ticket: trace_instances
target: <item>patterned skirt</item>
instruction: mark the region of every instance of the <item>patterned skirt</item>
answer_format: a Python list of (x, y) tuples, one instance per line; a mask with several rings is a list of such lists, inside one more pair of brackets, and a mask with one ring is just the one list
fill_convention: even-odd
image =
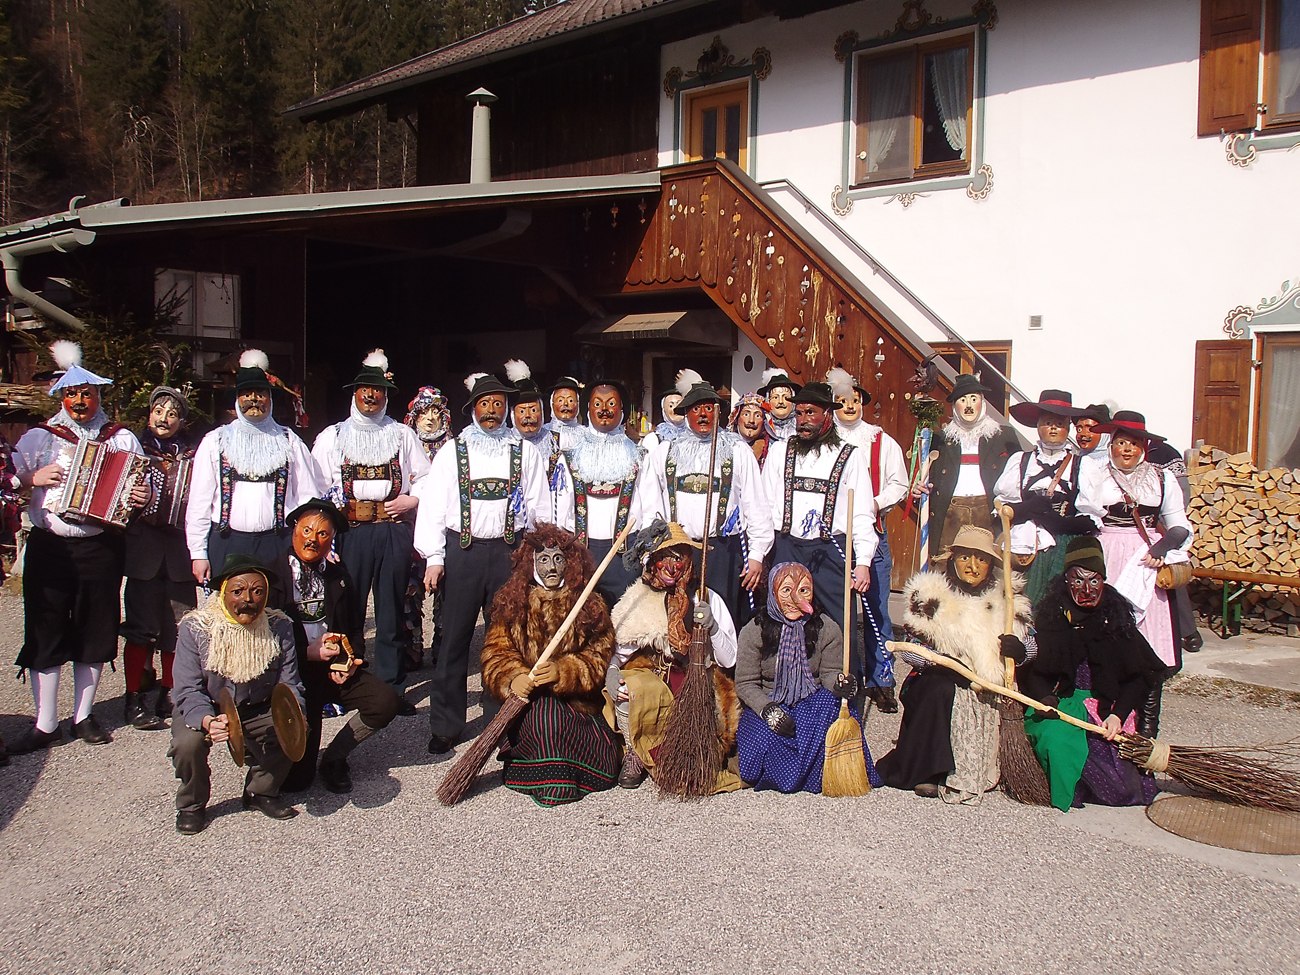
[[(826, 733), (839, 714), (840, 700), (822, 686), (791, 708), (783, 706), (794, 717), (796, 729), (795, 738), (786, 738), (775, 734), (758, 714), (747, 708), (742, 711), (737, 736), (740, 776), (756, 789), (774, 789), (784, 793), (804, 792), (821, 793)], [(875, 788), (882, 784), (866, 742), (864, 730), (862, 744), (870, 784)], [(851, 708), (854, 717), (860, 719), (856, 709)]]
[(621, 763), (620, 749), (616, 738), (601, 715), (589, 715), (579, 711), (563, 700), (547, 695), (535, 698), (510, 734), (510, 744), (502, 756), (504, 762), (503, 781), (508, 788), (527, 794), (538, 805), (555, 806), (577, 801), (590, 793), (609, 789), (614, 785)]

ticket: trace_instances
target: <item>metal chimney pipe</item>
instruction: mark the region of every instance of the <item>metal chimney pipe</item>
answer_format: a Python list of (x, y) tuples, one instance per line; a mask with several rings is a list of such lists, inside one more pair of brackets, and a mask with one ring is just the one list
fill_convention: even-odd
[(465, 97), (473, 104), (469, 182), (474, 185), (491, 182), (490, 105), (498, 100), (498, 96), (481, 87)]

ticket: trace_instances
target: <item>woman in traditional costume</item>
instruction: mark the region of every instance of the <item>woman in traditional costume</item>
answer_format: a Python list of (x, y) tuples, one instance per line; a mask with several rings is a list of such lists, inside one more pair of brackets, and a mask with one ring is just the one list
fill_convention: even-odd
[[(1092, 517), (1101, 527), (1098, 537), (1104, 554), (1108, 582), (1132, 605), (1138, 628), (1167, 668), (1166, 677), (1181, 669), (1181, 653), (1168, 591), (1157, 586), (1158, 571), (1166, 565), (1187, 564), (1192, 533), (1181, 490), (1172, 471), (1158, 469), (1145, 458), (1150, 446), (1165, 439), (1147, 430), (1143, 414), (1119, 410), (1109, 423), (1097, 429), (1111, 434), (1109, 463), (1085, 465), (1077, 505), (1079, 511)], [(1158, 732), (1161, 686), (1155, 687), (1137, 716), (1138, 733), (1154, 738)]]
[(502, 751), (504, 785), (547, 807), (565, 804), (613, 786), (621, 763), (616, 735), (603, 716), (605, 675), (615, 648), (614, 633), (604, 601), (596, 595), (589, 598), (547, 662), (532, 672), (541, 654), (568, 615), (594, 571), (591, 555), (569, 532), (545, 523), (527, 534), (512, 557), (512, 574), (493, 599), (490, 625), (481, 653), (482, 682), (486, 692), (503, 702), (511, 692), (529, 699), (529, 706), (509, 734), (508, 744)]
[(1016, 674), (1023, 692), (1064, 713), (1106, 727), (1105, 737), (1088, 733), (1047, 713), (1028, 709), (1024, 728), (1048, 777), (1052, 804), (1063, 811), (1088, 801), (1113, 806), (1150, 804), (1157, 791), (1154, 778), (1120, 756), (1113, 740), (1120, 733), (1135, 733), (1137, 712), (1163, 679), (1165, 666), (1136, 627), (1129, 603), (1106, 582), (1106, 569), (1100, 542), (1084, 535), (1068, 543), (1063, 572), (1053, 583), (1035, 611), (1036, 653)]
[[(976, 690), (954, 672), (904, 652), (903, 657), (913, 668), (899, 693), (903, 714), (897, 746), (877, 764), (884, 784), (950, 803), (974, 805), (999, 783), (1000, 769), (998, 760), (999, 714), (994, 694)], [(1001, 555), (990, 531), (969, 525), (961, 527), (943, 558), (946, 568), (918, 573), (904, 586), (904, 611), (900, 621), (905, 639), (959, 661), (992, 685), (1003, 684), (1004, 655), (1023, 659), (1031, 608), (1023, 595), (1015, 595), (1013, 634), (1004, 634), (1005, 602), (999, 571), (994, 571)]]
[[(736, 690), (743, 705), (737, 737), (740, 776), (755, 789), (820, 793), (827, 731), (839, 714), (839, 697), (850, 699), (857, 693), (856, 678), (842, 672), (843, 633), (831, 618), (814, 609), (812, 576), (803, 564), (788, 562), (776, 565), (769, 574), (766, 611), (747, 623), (739, 637), (736, 671)], [(863, 735), (863, 745), (871, 784), (881, 785)]]

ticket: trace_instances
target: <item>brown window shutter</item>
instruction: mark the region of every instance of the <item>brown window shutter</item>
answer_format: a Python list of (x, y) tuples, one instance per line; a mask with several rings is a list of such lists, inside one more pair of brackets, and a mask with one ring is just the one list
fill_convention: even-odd
[(1192, 442), (1201, 441), (1232, 453), (1247, 450), (1252, 378), (1252, 341), (1245, 339), (1232, 340), (1201, 340), (1196, 342), (1192, 436)]
[(1198, 135), (1217, 135), (1222, 131), (1237, 131), (1253, 129), (1257, 116), (1262, 0), (1202, 0)]

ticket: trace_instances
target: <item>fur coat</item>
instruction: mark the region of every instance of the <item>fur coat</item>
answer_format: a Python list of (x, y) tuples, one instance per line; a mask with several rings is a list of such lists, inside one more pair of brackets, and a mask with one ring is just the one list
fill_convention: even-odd
[[(949, 582), (944, 572), (926, 571), (913, 576), (904, 588), (904, 611), (900, 622), (918, 642), (963, 663), (990, 683), (1001, 685), (1004, 681), (1004, 666), (1000, 651), (999, 637), (1004, 631), (1004, 595), (998, 572), (990, 574), (993, 584), (978, 595), (967, 594)], [(1022, 593), (1014, 596), (1015, 620), (1013, 626), (1014, 635), (1024, 640), (1032, 617), (1030, 603)]]
[[(481, 667), (483, 687), (499, 700), (504, 700), (515, 677), (530, 670), (571, 609), (579, 593), (567, 588), (549, 591), (538, 585), (528, 588), (527, 610), (523, 619), (505, 619), (495, 614), (481, 650)], [(602, 606), (596, 626), (573, 626), (550, 658), (556, 664), (559, 676), (555, 683), (537, 690), (534, 694), (548, 693), (566, 700), (577, 710), (590, 714), (599, 714), (604, 707), (603, 690), (606, 672), (615, 650), (614, 630)]]

